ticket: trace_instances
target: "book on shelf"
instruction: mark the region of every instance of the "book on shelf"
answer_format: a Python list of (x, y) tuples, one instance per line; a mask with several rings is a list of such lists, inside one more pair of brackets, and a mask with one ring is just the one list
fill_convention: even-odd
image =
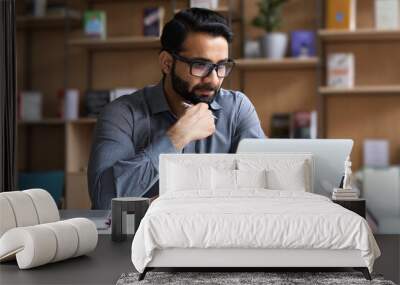
[(46, 14), (47, 4), (47, 0), (32, 0), (30, 1), (24, 1), (25, 6), (25, 10), (29, 16), (30, 15), (36, 17), (44, 17)]
[(390, 159), (389, 140), (385, 139), (365, 139), (363, 142), (363, 163), (364, 167), (374, 167), (381, 168), (388, 167)]
[(334, 188), (333, 192), (332, 193), (332, 199), (341, 200), (359, 199), (359, 195), (358, 190), (354, 189), (350, 189)]
[(104, 107), (109, 103), (120, 97), (125, 95), (129, 95), (133, 93), (138, 90), (135, 88), (116, 88), (111, 90), (88, 90), (86, 91), (83, 99), (84, 103), (85, 115), (89, 117), (97, 117)]
[(334, 200), (358, 200), (359, 198), (358, 196), (350, 197), (338, 197), (333, 195), (332, 198)]
[(340, 196), (349, 196), (358, 195), (358, 190), (354, 189), (348, 189), (338, 188), (334, 188), (333, 193), (334, 194)]
[(308, 138), (315, 139), (317, 136), (317, 111), (306, 112), (308, 111), (297, 111), (299, 112), (287, 113), (277, 113), (272, 115), (271, 120), (271, 127), (270, 138)]
[(151, 7), (149, 8), (144, 8), (143, 15), (143, 35), (146, 36), (155, 36), (157, 37), (161, 35), (164, 19), (165, 11), (163, 7)]
[(88, 90), (85, 92), (84, 99), (85, 115), (91, 117), (97, 117), (104, 107), (109, 103), (110, 99), (110, 90)]
[(66, 120), (75, 120), (79, 118), (79, 104), (80, 94), (78, 89), (64, 89), (59, 91), (60, 108), (59, 113), (60, 113), (60, 117)]
[(326, 0), (326, 29), (341, 29), (354, 30), (356, 27), (356, 0)]
[(129, 95), (137, 91), (137, 88), (117, 88), (110, 91), (110, 102), (111, 102), (120, 97), (125, 95)]
[(292, 118), (292, 138), (309, 138), (314, 139), (316, 138), (317, 120), (317, 115), (316, 111), (308, 112), (304, 111), (300, 111), (298, 112), (294, 112)]
[(50, 16), (69, 17), (73, 17), (77, 18), (82, 16), (81, 12), (75, 9), (68, 7), (67, 7), (65, 3), (49, 2), (47, 5), (46, 15)]
[(302, 58), (311, 57), (316, 55), (315, 33), (313, 31), (303, 30), (299, 30), (295, 31), (291, 31), (291, 53), (293, 57), (297, 57)]
[(400, 7), (399, 0), (375, 0), (375, 5), (374, 9), (375, 15), (375, 25), (376, 29), (400, 29), (400, 19), (399, 21)]
[(217, 0), (190, 0), (190, 7), (192, 8), (196, 7), (197, 8), (213, 9), (217, 9), (219, 5), (219, 1)]
[(327, 84), (329, 87), (350, 88), (354, 87), (355, 66), (354, 55), (351, 53), (332, 53), (328, 55), (327, 61)]
[(271, 130), (270, 134), (271, 138), (290, 138), (291, 126), (291, 113), (277, 113), (272, 115), (271, 120)]
[(87, 10), (84, 14), (84, 32), (86, 36), (104, 39), (106, 38), (106, 14), (104, 11), (96, 10)]
[(19, 105), (18, 111), (19, 119), (23, 121), (38, 121), (42, 119), (42, 104), (43, 96), (41, 92), (35, 91), (21, 91), (18, 98), (19, 102), (18, 107)]

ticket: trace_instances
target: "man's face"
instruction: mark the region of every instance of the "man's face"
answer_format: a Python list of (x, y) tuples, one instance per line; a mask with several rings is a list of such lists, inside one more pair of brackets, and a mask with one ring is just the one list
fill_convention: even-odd
[[(181, 96), (184, 100), (194, 104), (201, 103), (199, 102), (211, 103), (218, 94), (224, 78), (219, 78), (215, 69), (207, 77), (197, 77), (190, 74), (190, 64), (177, 59), (175, 59), (172, 67), (171, 76), (172, 88), (173, 86), (175, 92)], [(228, 44), (225, 38), (221, 36), (214, 37), (214, 36), (204, 33), (190, 33), (187, 37), (183, 45), (183, 50), (178, 54), (186, 58), (205, 61), (213, 63), (219, 63), (228, 60)]]

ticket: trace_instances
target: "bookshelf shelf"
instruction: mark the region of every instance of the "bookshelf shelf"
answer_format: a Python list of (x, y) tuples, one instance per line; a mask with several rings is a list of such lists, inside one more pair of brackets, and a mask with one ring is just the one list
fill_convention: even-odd
[(380, 86), (357, 86), (353, 88), (342, 88), (322, 87), (318, 90), (323, 95), (330, 95), (351, 94), (390, 94), (388, 95), (395, 94), (399, 94), (400, 96), (400, 85), (384, 85)]
[(34, 121), (18, 121), (19, 126), (20, 125), (43, 125), (43, 126), (47, 125), (51, 126), (58, 125), (63, 125), (68, 123), (75, 124), (93, 124), (97, 122), (97, 118), (81, 118), (74, 120), (66, 120), (58, 118), (47, 118), (42, 120)]
[[(228, 18), (230, 14), (231, 13), (232, 20), (237, 21), (241, 18), (240, 17), (237, 13), (234, 13), (230, 12), (229, 7), (227, 6), (221, 6), (212, 10), (216, 12), (217, 12), (224, 16), (224, 17)], [(174, 12), (175, 14), (182, 10), (183, 9), (175, 9)]]
[(81, 25), (82, 17), (78, 16), (69, 15), (68, 17), (64, 16), (56, 15), (47, 15), (43, 17), (27, 16), (17, 16), (17, 28), (33, 29), (36, 28), (61, 28), (65, 27), (67, 23), (73, 27), (77, 27)]
[(70, 45), (75, 46), (79, 46), (84, 47), (90, 49), (111, 49), (118, 48), (122, 49), (147, 48), (157, 48), (161, 47), (160, 41), (160, 37), (153, 37), (135, 36), (133, 37), (116, 37), (105, 39), (82, 38), (76, 39), (71, 39), (69, 42)]
[(350, 30), (319, 30), (318, 33), (321, 39), (327, 42), (349, 41), (353, 42), (360, 41), (369, 41), (400, 40), (400, 29), (392, 30), (387, 30), (365, 29), (359, 29), (354, 31)]
[(44, 119), (35, 121), (18, 121), (18, 124), (21, 125), (62, 125), (66, 122), (64, 120), (57, 118), (48, 118)]
[(314, 57), (310, 58), (303, 59), (293, 58), (287, 58), (279, 60), (273, 60), (265, 58), (241, 59), (235, 59), (236, 64), (236, 68), (243, 69), (283, 69), (306, 68), (316, 68), (318, 64), (318, 58)]
[(77, 124), (94, 124), (98, 121), (97, 120), (96, 118), (80, 118), (76, 120), (65, 121), (66, 123)]

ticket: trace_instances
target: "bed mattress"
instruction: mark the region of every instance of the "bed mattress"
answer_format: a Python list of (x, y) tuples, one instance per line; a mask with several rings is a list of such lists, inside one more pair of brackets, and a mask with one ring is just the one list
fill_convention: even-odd
[(132, 245), (132, 261), (136, 269), (141, 273), (152, 260), (156, 250), (171, 249), (320, 249), (345, 250), (359, 250), (367, 268), (372, 272), (374, 260), (379, 256), (380, 252), (372, 233), (365, 219), (354, 213), (334, 203), (326, 197), (308, 192), (258, 189), (242, 189), (241, 191), (221, 192), (220, 196), (201, 194), (197, 191), (172, 192), (164, 194), (153, 202), (137, 230)]

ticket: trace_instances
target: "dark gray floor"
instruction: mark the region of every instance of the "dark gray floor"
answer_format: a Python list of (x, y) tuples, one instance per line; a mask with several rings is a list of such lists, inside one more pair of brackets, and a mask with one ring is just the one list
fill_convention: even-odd
[[(95, 251), (87, 256), (80, 257), (28, 270), (19, 270), (15, 262), (9, 262), (0, 265), (0, 285), (13, 284), (115, 284), (121, 274), (125, 272), (132, 272), (134, 269), (130, 259), (130, 252), (131, 240), (120, 243), (113, 243), (109, 235), (100, 235), (98, 245)], [(378, 235), (376, 238), (382, 252), (382, 256), (376, 261), (375, 265), (374, 272), (384, 274), (385, 278), (393, 281), (398, 284), (400, 279), (400, 235)]]
[(135, 271), (130, 258), (131, 244), (131, 239), (127, 241), (119, 243), (115, 243), (111, 241), (111, 235), (99, 235), (99, 240), (96, 250), (88, 255), (75, 258), (26, 270), (19, 270), (15, 262), (9, 262), (0, 265), (0, 285), (17, 284), (115, 284), (122, 273)]
[(385, 279), (391, 280), (397, 284), (400, 284), (400, 235), (376, 235), (375, 237), (381, 251), (381, 257), (377, 259), (374, 265), (374, 272), (380, 273), (384, 275)]

